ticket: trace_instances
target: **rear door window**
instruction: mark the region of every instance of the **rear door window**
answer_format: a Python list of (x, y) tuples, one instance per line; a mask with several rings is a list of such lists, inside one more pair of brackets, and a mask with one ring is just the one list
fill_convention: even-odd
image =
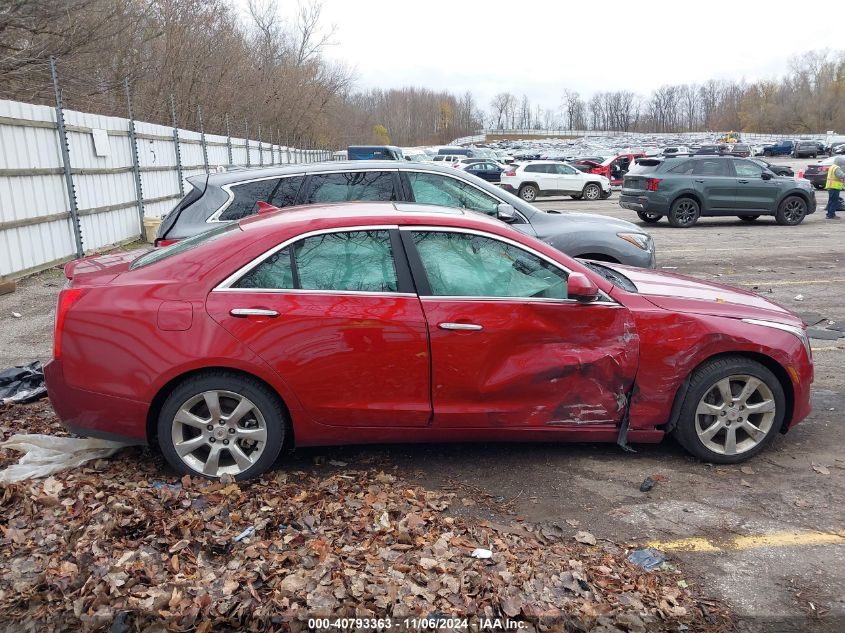
[(713, 158), (694, 161), (693, 175), (700, 176), (708, 176), (715, 177), (732, 175), (729, 171), (728, 160), (723, 158)]
[(397, 193), (395, 173), (391, 171), (357, 171), (351, 172), (320, 174), (312, 174), (306, 204), (354, 201), (395, 201), (399, 199)]
[(498, 207), (501, 201), (469, 184), (461, 180), (438, 174), (408, 172), (408, 178), (415, 203), (428, 204), (474, 210), (490, 215), (496, 215)]
[(667, 171), (670, 173), (685, 175), (690, 175), (693, 173), (695, 161), (687, 160), (688, 161), (683, 161)]

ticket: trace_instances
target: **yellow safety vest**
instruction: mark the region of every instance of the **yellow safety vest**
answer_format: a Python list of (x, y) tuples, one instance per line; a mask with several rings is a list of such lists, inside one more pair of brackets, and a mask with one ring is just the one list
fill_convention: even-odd
[(833, 163), (828, 171), (827, 176), (825, 189), (833, 189), (842, 190), (844, 184), (842, 179), (836, 178), (835, 173), (838, 166)]

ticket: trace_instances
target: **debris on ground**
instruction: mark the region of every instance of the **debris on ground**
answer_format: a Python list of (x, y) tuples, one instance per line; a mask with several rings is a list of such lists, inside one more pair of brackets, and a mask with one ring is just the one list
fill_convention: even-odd
[(583, 544), (592, 545), (596, 545), (597, 541), (595, 536), (589, 532), (585, 531), (579, 531), (575, 533), (574, 539), (578, 542)]
[(39, 434), (16, 434), (0, 444), (0, 448), (23, 453), (18, 462), (0, 470), (0, 482), (6, 483), (44, 477), (65, 470), (78, 467), (87, 462), (108, 457), (128, 445), (124, 443), (90, 438), (73, 438)]
[(493, 554), (491, 550), (482, 548), (476, 548), (471, 552), (470, 557), (478, 559), (488, 559), (492, 558)]
[(633, 552), (628, 556), (627, 560), (633, 564), (643, 568), (647, 571), (652, 571), (660, 567), (666, 560), (666, 556), (654, 548), (643, 548)]
[(800, 301), (799, 302), (804, 300), (804, 296), (801, 294), (799, 294), (794, 297), (795, 302), (796, 301)]
[(824, 475), (830, 475), (830, 472), (829, 468), (823, 465), (813, 463), (812, 466), (813, 470), (818, 473)]
[(647, 476), (640, 485), (639, 490), (644, 493), (649, 491), (653, 489), (657, 482), (657, 480), (651, 476)]
[[(292, 471), (281, 468), (251, 482), (211, 481), (198, 477), (167, 477), (160, 456), (137, 446), (115, 457), (56, 474), (48, 479), (0, 485), (0, 618), (10, 630), (107, 630), (119, 621), (118, 630), (242, 631), (305, 630), (308, 617), (335, 616), (422, 618), (434, 613), (470, 618), (519, 618), (530, 633), (550, 622), (577, 622), (580, 630), (727, 631), (733, 627), (724, 606), (708, 607), (690, 589), (679, 587), (680, 571), (661, 569), (649, 573), (625, 560), (625, 549), (615, 544), (585, 545), (569, 539), (544, 544), (531, 525), (495, 526), (473, 517), (451, 516), (445, 512), (457, 497), (447, 492), (427, 490), (378, 468), (350, 469), (334, 473), (318, 469)], [(31, 405), (0, 408), (0, 438), (31, 426), (42, 432), (56, 424), (45, 401)], [(482, 561), (470, 556), (479, 546), (496, 554)], [(253, 527), (248, 541), (232, 542)], [(0, 450), (0, 465), (10, 456)], [(155, 487), (156, 480), (172, 485)]]
[(26, 403), (43, 397), (47, 395), (46, 385), (45, 385), (42, 365), (40, 361), (35, 361), (29, 365), (9, 368), (0, 371), (0, 403)]

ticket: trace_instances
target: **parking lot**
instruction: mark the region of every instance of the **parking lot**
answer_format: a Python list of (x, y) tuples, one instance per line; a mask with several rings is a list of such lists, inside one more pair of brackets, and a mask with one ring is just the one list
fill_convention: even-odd
[[(797, 227), (778, 227), (771, 216), (749, 223), (733, 218), (702, 218), (693, 229), (672, 229), (665, 220), (647, 227), (656, 240), (659, 269), (753, 290), (793, 310), (829, 332), (812, 341), (816, 367), (812, 415), (759, 456), (740, 466), (715, 466), (694, 460), (670, 440), (654, 446), (636, 446), (636, 453), (627, 454), (614, 445), (522, 445), (476, 444), (313, 449), (295, 451), (290, 468), (318, 472), (324, 460), (392, 465), (424, 486), (460, 491), (463, 496), (477, 501), (452, 510), (502, 523), (520, 520), (555, 523), (568, 533), (586, 529), (598, 538), (631, 545), (648, 543), (668, 554), (702, 593), (727, 603), (736, 613), (744, 630), (777, 631), (845, 631), (845, 533), (841, 501), (845, 495), (845, 457), (840, 449), (845, 439), (845, 380), (840, 373), (845, 355), (845, 338), (836, 339), (835, 328), (845, 325), (845, 267), (842, 246), (845, 223), (824, 220), (825, 192), (818, 193), (819, 210)], [(54, 297), (63, 280), (56, 270), (20, 282), (18, 292), (0, 297), (0, 368), (49, 357)], [(636, 215), (617, 206), (618, 191), (608, 200), (592, 202), (542, 198), (538, 207), (588, 212), (636, 221)], [(649, 475), (658, 482), (649, 493), (639, 492), (640, 483)], [(776, 161), (802, 168), (807, 161)]]

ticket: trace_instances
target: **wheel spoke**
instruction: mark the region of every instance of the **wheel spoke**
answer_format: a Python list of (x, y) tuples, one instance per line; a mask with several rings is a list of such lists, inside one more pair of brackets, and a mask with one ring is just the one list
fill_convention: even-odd
[(708, 403), (702, 401), (700, 402), (696, 411), (696, 415), (705, 415), (718, 416), (722, 410), (721, 406)]
[(737, 450), (736, 441), (736, 426), (732, 425), (732, 426), (726, 428), (725, 442), (724, 446), (726, 455), (732, 455), (736, 454)]
[(730, 382), (729, 378), (724, 378), (717, 383), (718, 388), (720, 393), (723, 400), (723, 403), (729, 405), (733, 403), (733, 397), (731, 389)]
[(261, 427), (255, 428), (245, 428), (237, 427), (235, 435), (240, 439), (251, 440), (257, 442), (265, 442), (267, 436), (266, 429)]
[(203, 420), (186, 409), (182, 408), (177, 413), (174, 419), (174, 421), (191, 427), (203, 430), (208, 424), (210, 420)]
[(174, 444), (174, 448), (179, 456), (182, 457), (191, 453), (207, 443), (204, 436), (201, 435), (190, 439), (180, 442)]
[(216, 476), (218, 471), (220, 454), (221, 450), (219, 446), (215, 445), (212, 445), (207, 459), (203, 467), (203, 474), (210, 476)]
[(724, 422), (720, 420), (716, 420), (712, 425), (700, 432), (699, 431), (699, 436), (702, 441), (706, 442), (712, 439), (720, 430), (724, 428)]
[(216, 422), (220, 420), (221, 414), (219, 395), (216, 391), (209, 391), (202, 394), (208, 408), (212, 422)]
[(754, 394), (761, 383), (761, 381), (754, 377), (749, 377), (739, 396), (737, 396), (737, 402), (742, 405), (745, 405), (749, 397)]
[(246, 454), (243, 451), (237, 444), (230, 444), (228, 449), (239, 468), (243, 471), (254, 465), (252, 459)]
[(757, 444), (764, 439), (766, 435), (764, 431), (757, 427), (747, 420), (744, 420), (741, 426), (751, 437)]
[(776, 410), (775, 401), (768, 399), (758, 403), (746, 404), (745, 406), (747, 415), (766, 413), (774, 412)]
[(254, 406), (250, 401), (244, 398), (238, 404), (231, 414), (228, 416), (227, 421), (231, 423), (237, 423), (248, 413), (253, 410)]

